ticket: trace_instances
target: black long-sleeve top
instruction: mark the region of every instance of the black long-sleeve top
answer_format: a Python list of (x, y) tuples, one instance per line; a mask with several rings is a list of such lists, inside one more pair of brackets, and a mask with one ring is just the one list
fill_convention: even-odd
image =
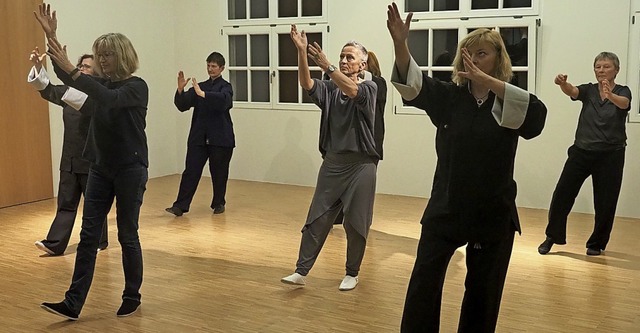
[(63, 82), (87, 94), (90, 98), (86, 103), (94, 103), (94, 112), (90, 125), (86, 145), (83, 156), (96, 165), (115, 169), (139, 163), (147, 167), (149, 166), (147, 140), (145, 131), (148, 100), (148, 87), (145, 81), (139, 77), (133, 76), (125, 80), (113, 82), (107, 79), (98, 78), (82, 74), (74, 81), (70, 76), (55, 65), (56, 74)]
[(422, 73), (415, 64), (416, 71), (406, 80), (420, 83), (417, 95), (401, 93), (406, 104), (425, 110), (431, 121), (437, 127), (436, 140), (437, 164), (430, 198), (421, 222), (436, 233), (450, 238), (472, 242), (481, 242), (502, 239), (515, 229), (521, 230), (515, 202), (517, 187), (513, 177), (516, 152), (519, 137), (530, 139), (539, 135), (544, 127), (547, 111), (545, 106), (536, 96), (506, 83), (504, 100), (499, 100), (492, 92), (482, 105), (478, 106), (467, 85), (459, 86), (433, 79)]
[(200, 89), (206, 93), (204, 98), (198, 96), (193, 88), (181, 93), (176, 92), (174, 98), (174, 103), (178, 110), (182, 112), (189, 110), (192, 106), (194, 108), (188, 140), (188, 146), (199, 145), (211, 145), (223, 147), (235, 147), (235, 139), (230, 111), (233, 105), (232, 99), (233, 95), (232, 85), (220, 76), (214, 80), (210, 79), (199, 83)]
[(68, 86), (49, 84), (43, 90), (39, 91), (40, 95), (46, 100), (50, 102), (63, 107), (63, 118), (64, 128), (62, 154), (60, 164), (60, 171), (72, 172), (82, 174), (88, 174), (90, 163), (83, 156), (83, 152), (87, 139), (91, 118), (92, 112), (85, 112), (85, 106), (78, 111), (64, 102), (62, 98), (68, 89)]

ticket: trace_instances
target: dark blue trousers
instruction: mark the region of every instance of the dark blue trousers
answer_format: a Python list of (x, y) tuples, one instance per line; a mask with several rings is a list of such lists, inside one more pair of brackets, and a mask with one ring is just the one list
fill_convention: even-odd
[(208, 145), (193, 145), (188, 146), (184, 171), (181, 180), (177, 198), (173, 205), (185, 212), (189, 211), (191, 203), (197, 189), (198, 184), (200, 180), (204, 166), (208, 159), (210, 172), (212, 178), (213, 192), (213, 198), (211, 204), (212, 209), (219, 205), (226, 205), (225, 197), (229, 172), (229, 166), (233, 151), (233, 147), (224, 147)]

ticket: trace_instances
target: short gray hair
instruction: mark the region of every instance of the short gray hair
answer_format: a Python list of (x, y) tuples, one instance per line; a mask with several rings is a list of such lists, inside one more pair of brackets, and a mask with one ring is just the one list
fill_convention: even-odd
[(605, 59), (607, 60), (611, 60), (613, 63), (616, 70), (620, 70), (620, 62), (618, 56), (614, 53), (605, 51), (600, 53), (595, 57), (594, 62), (594, 68), (597, 61)]
[(362, 59), (365, 63), (368, 59), (368, 53), (367, 49), (363, 45), (358, 42), (354, 40), (350, 40), (352, 41), (347, 42), (343, 47), (351, 46), (356, 48), (361, 52), (362, 56)]

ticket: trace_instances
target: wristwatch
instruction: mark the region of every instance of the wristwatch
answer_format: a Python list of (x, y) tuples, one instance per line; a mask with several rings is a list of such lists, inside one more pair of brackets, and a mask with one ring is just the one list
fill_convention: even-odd
[(326, 74), (330, 74), (334, 72), (337, 68), (333, 65), (329, 65), (326, 72), (328, 73)]

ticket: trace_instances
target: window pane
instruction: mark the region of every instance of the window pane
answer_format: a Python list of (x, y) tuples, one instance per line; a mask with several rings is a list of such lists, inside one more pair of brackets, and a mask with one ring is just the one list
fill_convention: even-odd
[(497, 9), (498, 7), (498, 0), (471, 0), (472, 4), (472, 9)]
[(514, 28), (501, 28), (500, 32), (511, 60), (513, 66), (528, 66), (528, 27), (516, 27)]
[(449, 66), (452, 64), (456, 51), (458, 39), (458, 29), (450, 29), (446, 30), (433, 30), (433, 66)]
[(246, 0), (228, 0), (228, 19), (246, 19)]
[(405, 12), (428, 12), (429, 10), (429, 0), (405, 0)]
[(504, 0), (504, 8), (531, 8), (532, 6), (532, 1), (530, 0)]
[(265, 34), (265, 35), (250, 35), (251, 51), (251, 66), (269, 66), (269, 35)]
[[(297, 50), (292, 41), (291, 40), (290, 34), (278, 34), (278, 66), (298, 66), (297, 59)], [(315, 42), (322, 47), (322, 33), (306, 33), (309, 45)], [(309, 66), (315, 66), (312, 60), (309, 60)], [(326, 55), (330, 58), (331, 55)]]
[(432, 76), (432, 77), (440, 80), (441, 81), (448, 82), (452, 82), (452, 71), (438, 71), (434, 70)]
[(428, 66), (428, 56), (429, 34), (429, 30), (410, 30), (408, 37), (408, 44), (411, 54), (419, 66)]
[(269, 75), (269, 71), (251, 71), (251, 97), (252, 102), (269, 102), (270, 100), (269, 96), (270, 92)]
[(281, 70), (279, 73), (279, 102), (284, 103), (298, 103), (298, 91), (299, 87), (298, 80), (298, 75), (297, 71), (288, 71)]
[(290, 35), (288, 34), (278, 34), (278, 66), (297, 66), (297, 50), (291, 39)]
[(321, 0), (302, 0), (302, 16), (322, 16), (322, 5), (323, 1)]
[[(306, 91), (303, 91), (302, 94), (302, 102), (305, 103), (314, 103), (308, 95)], [(323, 74), (322, 71), (311, 71), (311, 76), (312, 78), (321, 79)]]
[[(322, 40), (322, 33), (318, 33), (320, 32), (316, 33), (306, 33), (308, 41), (309, 44), (318, 43), (318, 44), (321, 48), (323, 47)], [(327, 54), (328, 57), (331, 55)]]
[(442, 11), (455, 10), (459, 10), (459, 0), (434, 0), (434, 11)]
[(510, 83), (519, 87), (525, 90), (528, 90), (528, 72), (523, 71), (513, 72), (514, 75)]
[(250, 18), (268, 18), (269, 16), (268, 4), (268, 0), (250, 0)]
[(229, 66), (247, 66), (247, 44), (246, 35), (229, 35)]
[(247, 70), (230, 70), (230, 82), (233, 88), (234, 92), (234, 101), (248, 101), (248, 93), (247, 74)]
[(296, 0), (278, 0), (278, 17), (282, 18), (285, 17), (297, 17), (298, 15), (298, 1)]

